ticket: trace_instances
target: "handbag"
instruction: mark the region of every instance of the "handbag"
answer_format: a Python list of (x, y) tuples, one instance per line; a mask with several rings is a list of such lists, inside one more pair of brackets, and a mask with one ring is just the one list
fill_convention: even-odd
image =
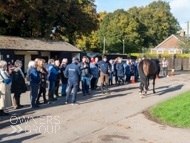
[(4, 78), (0, 72), (0, 76), (2, 77), (4, 83), (7, 84), (11, 83), (12, 82), (12, 78), (4, 79)]

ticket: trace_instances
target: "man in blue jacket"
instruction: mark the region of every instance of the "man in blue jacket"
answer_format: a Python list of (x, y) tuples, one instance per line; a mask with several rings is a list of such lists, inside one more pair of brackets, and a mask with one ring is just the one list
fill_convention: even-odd
[(47, 78), (49, 81), (49, 94), (48, 92), (49, 101), (54, 101), (57, 99), (55, 98), (54, 97), (55, 87), (55, 83), (57, 79), (57, 75), (61, 72), (59, 71), (57, 71), (55, 67), (54, 68), (55, 62), (53, 59), (50, 59), (49, 62), (48, 70), (48, 74)]
[(101, 91), (103, 95), (105, 93), (103, 88), (104, 84), (105, 81), (105, 85), (106, 93), (109, 94), (108, 89), (109, 75), (110, 70), (111, 72), (111, 64), (107, 61), (107, 57), (105, 56), (104, 55), (102, 59), (104, 59), (96, 64), (99, 65), (100, 69), (101, 73), (100, 71), (101, 86)]
[(77, 65), (79, 60), (79, 59), (75, 57), (71, 60), (74, 61), (66, 67), (65, 72), (64, 71), (65, 77), (69, 78), (68, 79), (68, 82), (69, 88), (67, 93), (66, 100), (65, 104), (68, 104), (70, 94), (73, 88), (72, 104), (73, 105), (78, 105), (78, 103), (76, 101), (77, 92), (78, 88), (79, 76), (81, 75), (81, 71), (79, 66)]
[(33, 61), (32, 60), (30, 70), (30, 74), (29, 78), (30, 77), (31, 93), (31, 108), (39, 108), (39, 105), (36, 104), (35, 101), (38, 94), (38, 91), (39, 83), (41, 80), (40, 75), (39, 77), (39, 73), (36, 68), (37, 68), (37, 62)]

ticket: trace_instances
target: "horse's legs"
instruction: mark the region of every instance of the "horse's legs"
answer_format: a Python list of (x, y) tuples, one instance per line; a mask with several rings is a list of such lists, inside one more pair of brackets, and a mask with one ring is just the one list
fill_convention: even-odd
[(145, 85), (145, 91), (144, 89), (143, 95), (146, 95), (148, 90), (148, 82), (149, 78), (147, 76), (145, 84), (144, 87)]
[(153, 76), (153, 93), (157, 93), (155, 91), (155, 82), (156, 76)]
[(147, 90), (149, 90), (149, 87), (148, 89), (149, 85), (149, 77), (147, 77)]
[(140, 94), (142, 93), (143, 89), (143, 84), (144, 83), (140, 82), (139, 90)]

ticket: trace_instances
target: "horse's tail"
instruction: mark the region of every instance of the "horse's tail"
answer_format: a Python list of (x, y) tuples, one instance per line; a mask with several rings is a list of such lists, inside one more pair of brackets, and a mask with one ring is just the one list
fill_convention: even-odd
[(144, 72), (143, 69), (143, 62), (142, 60), (139, 64), (139, 72), (140, 80), (145, 86), (147, 83), (147, 77)]

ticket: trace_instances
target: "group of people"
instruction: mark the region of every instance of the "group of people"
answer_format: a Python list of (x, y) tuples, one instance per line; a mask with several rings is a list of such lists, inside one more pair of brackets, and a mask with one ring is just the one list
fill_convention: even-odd
[[(39, 108), (40, 100), (41, 95), (43, 95), (43, 103), (48, 105), (51, 101), (55, 101), (59, 95), (58, 93), (60, 84), (61, 84), (61, 96), (66, 96), (65, 104), (68, 104), (71, 92), (72, 90), (73, 92), (71, 104), (74, 105), (79, 105), (76, 101), (77, 93), (80, 89), (80, 82), (82, 85), (82, 92), (83, 96), (90, 95), (89, 89), (91, 85), (91, 90), (98, 88), (97, 84), (99, 79), (100, 79), (101, 86), (100, 86), (102, 94), (109, 94), (108, 86), (113, 84), (113, 78), (115, 75), (115, 84), (120, 85), (121, 81), (124, 84), (129, 83), (132, 75), (135, 77), (135, 81), (138, 81), (138, 65), (141, 60), (140, 58), (135, 61), (129, 60), (124, 61), (119, 56), (117, 59), (108, 61), (106, 56), (103, 56), (100, 62), (98, 57), (91, 59), (91, 62), (85, 55), (80, 63), (77, 57), (72, 58), (72, 63), (68, 65), (68, 59), (64, 58), (60, 64), (59, 60), (50, 59), (45, 67), (45, 60), (38, 58), (33, 61), (29, 62), (27, 71), (26, 78), (22, 70), (22, 61), (18, 60), (14, 61), (14, 66), (10, 70), (10, 74), (7, 70), (7, 62), (2, 60), (0, 62), (0, 116), (8, 116), (9, 114), (5, 112), (5, 108), (12, 106), (11, 92), (14, 94), (13, 99), (13, 105), (14, 109), (18, 109), (24, 107), (20, 103), (21, 94), (27, 92), (27, 87), (25, 83), (25, 79), (29, 81), (30, 93), (31, 108)], [(162, 62), (163, 66), (163, 70), (166, 70), (166, 76), (168, 63), (165, 57)], [(46, 99), (46, 89), (48, 86), (48, 99)]]

